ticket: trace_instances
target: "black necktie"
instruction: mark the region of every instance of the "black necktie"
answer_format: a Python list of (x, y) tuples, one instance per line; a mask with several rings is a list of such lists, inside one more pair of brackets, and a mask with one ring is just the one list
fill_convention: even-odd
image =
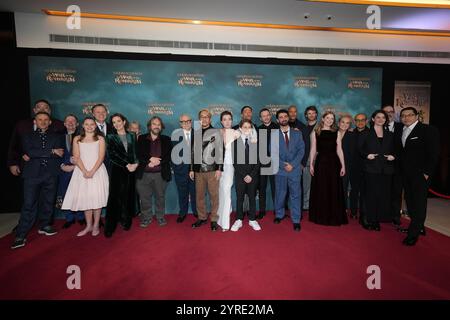
[(249, 162), (249, 147), (248, 138), (245, 138), (245, 159), (247, 165)]

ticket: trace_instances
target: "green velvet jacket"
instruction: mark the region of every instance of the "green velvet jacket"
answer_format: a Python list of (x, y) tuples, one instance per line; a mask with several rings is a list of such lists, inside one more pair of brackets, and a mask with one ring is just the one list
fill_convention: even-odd
[(107, 147), (107, 151), (110, 163), (113, 165), (125, 168), (127, 164), (139, 163), (136, 154), (136, 137), (134, 133), (127, 132), (126, 134), (128, 146), (126, 150), (118, 134), (108, 134), (106, 138)]

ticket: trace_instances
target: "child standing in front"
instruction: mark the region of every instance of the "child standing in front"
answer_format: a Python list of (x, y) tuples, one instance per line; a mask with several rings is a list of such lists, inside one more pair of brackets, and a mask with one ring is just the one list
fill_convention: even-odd
[(77, 236), (83, 236), (90, 232), (96, 237), (99, 233), (99, 223), (102, 208), (107, 205), (109, 190), (109, 177), (105, 166), (103, 163), (105, 155), (106, 146), (104, 138), (98, 130), (95, 120), (90, 117), (83, 119), (80, 135), (74, 138), (73, 143), (73, 155), (76, 165), (65, 196), (62, 207), (63, 210), (82, 211), (85, 213), (86, 225), (85, 229), (78, 233)]

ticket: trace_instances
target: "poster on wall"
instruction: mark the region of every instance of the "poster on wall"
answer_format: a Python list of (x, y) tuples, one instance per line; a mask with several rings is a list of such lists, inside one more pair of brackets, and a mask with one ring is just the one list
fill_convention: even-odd
[(397, 117), (398, 117), (402, 109), (408, 107), (413, 107), (417, 109), (419, 113), (419, 120), (424, 123), (429, 123), (430, 113), (430, 101), (431, 83), (429, 82), (396, 81), (395, 82), (394, 105), (395, 112)]

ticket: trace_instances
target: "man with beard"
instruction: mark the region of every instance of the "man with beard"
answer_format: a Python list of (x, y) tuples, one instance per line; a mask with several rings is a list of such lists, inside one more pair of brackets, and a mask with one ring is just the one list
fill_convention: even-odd
[(136, 185), (141, 201), (141, 227), (145, 228), (152, 222), (153, 214), (152, 205), (154, 196), (156, 207), (155, 213), (159, 226), (165, 226), (167, 223), (164, 217), (165, 213), (165, 191), (168, 183), (171, 179), (171, 170), (170, 165), (172, 145), (170, 137), (160, 134), (165, 127), (162, 121), (159, 117), (155, 116), (148, 121), (147, 126), (149, 133), (144, 135), (139, 136), (137, 147), (137, 156), (139, 161), (139, 165), (136, 171), (136, 177), (137, 181)]

